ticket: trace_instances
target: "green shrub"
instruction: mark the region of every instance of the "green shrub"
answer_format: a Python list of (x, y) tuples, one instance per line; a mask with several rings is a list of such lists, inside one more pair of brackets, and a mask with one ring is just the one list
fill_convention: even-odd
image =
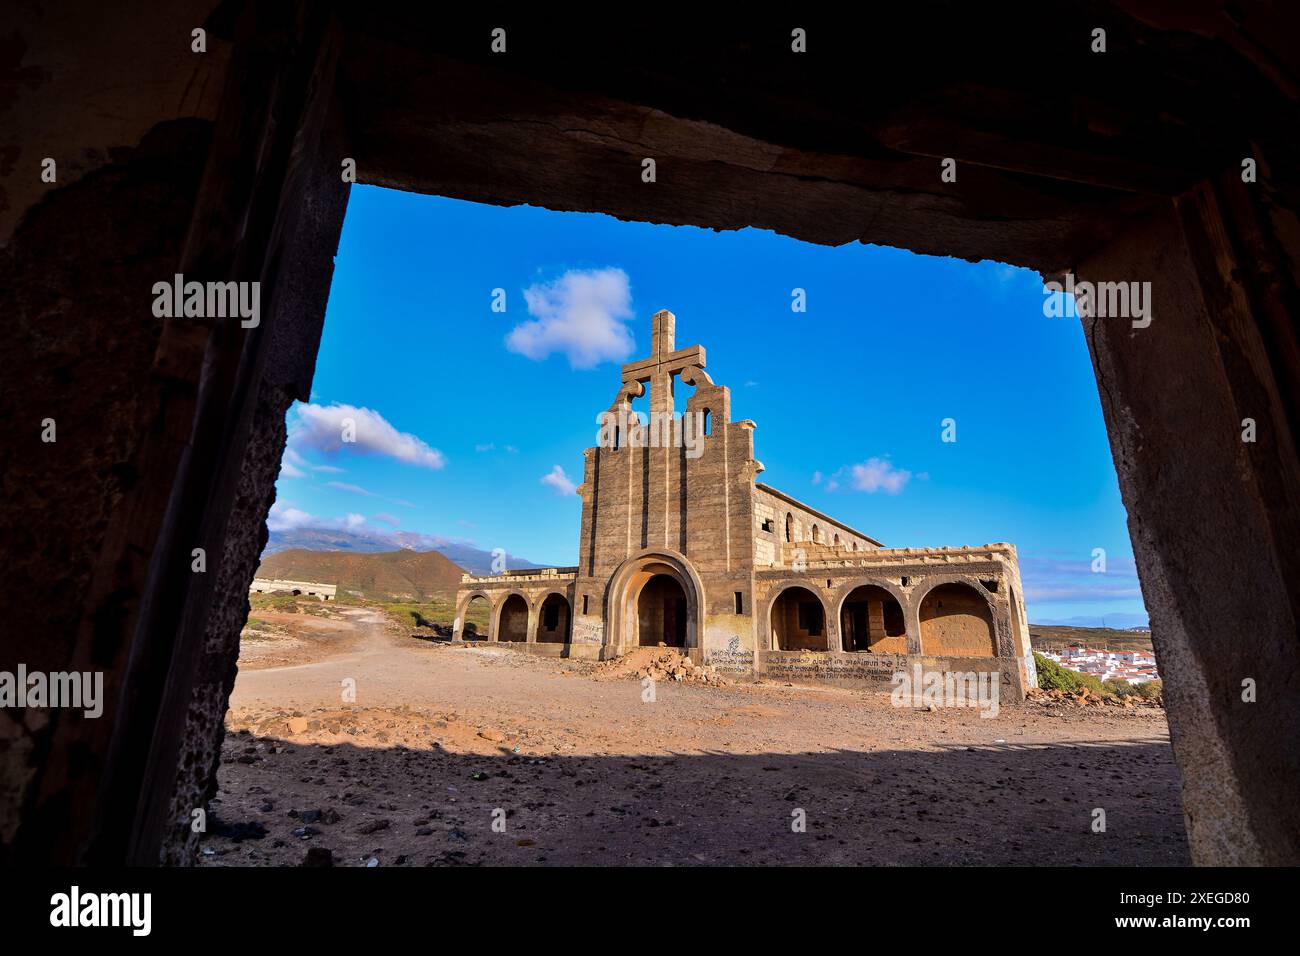
[(1112, 693), (1121, 698), (1137, 694), (1136, 688), (1125, 679), (1113, 678), (1104, 682), (1104, 684)]
[(1059, 690), (1072, 693), (1077, 692), (1081, 685), (1078, 679), (1081, 675), (1062, 667), (1057, 663), (1034, 651), (1033, 655), (1036, 667), (1039, 687), (1046, 690)]
[(1033, 655), (1037, 671), (1039, 688), (1050, 690), (1059, 690), (1069, 693), (1078, 693), (1081, 689), (1086, 689), (1099, 696), (1106, 697), (1113, 696), (1112, 691), (1103, 684), (1095, 675), (1085, 674), (1068, 669), (1034, 651)]
[(1107, 697), (1114, 696), (1113, 692), (1095, 675), (1076, 672), (1076, 676), (1081, 686), (1095, 694), (1102, 697)]
[(1162, 695), (1162, 681), (1158, 680), (1151, 680), (1134, 685), (1136, 692), (1145, 699), (1159, 699)]

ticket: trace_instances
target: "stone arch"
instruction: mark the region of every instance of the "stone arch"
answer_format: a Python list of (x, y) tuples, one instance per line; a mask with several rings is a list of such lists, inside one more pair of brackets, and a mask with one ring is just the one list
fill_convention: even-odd
[[(770, 650), (804, 650), (825, 651), (830, 644), (831, 622), (826, 603), (819, 588), (812, 581), (796, 580), (783, 583), (768, 599), (762, 619), (767, 630), (766, 644)], [(820, 620), (813, 618), (800, 606), (815, 602)]]
[(821, 543), (821, 532), (818, 524), (813, 523), (811, 527), (811, 540), (813, 544)]
[(998, 653), (996, 609), (986, 590), (975, 582), (961, 578), (931, 581), (924, 591), (916, 596), (917, 619), (920, 627), (921, 653), (936, 656), (967, 657), (996, 657)]
[(552, 589), (540, 595), (537, 604), (537, 621), (536, 642), (541, 643), (555, 643), (566, 644), (571, 642), (573, 611), (572, 604), (566, 593)]
[[(908, 596), (889, 581), (879, 579), (864, 578), (850, 581), (839, 589), (834, 598), (835, 620), (838, 624), (838, 648), (846, 652), (868, 650), (879, 653), (908, 653)], [(851, 605), (859, 602), (859, 598), (869, 605), (865, 609), (866, 619), (862, 620)], [(873, 599), (880, 602), (879, 616), (874, 619), (875, 608), (870, 607)], [(875, 593), (856, 594), (864, 589), (874, 589)], [(851, 616), (852, 620), (846, 619), (846, 612)], [(865, 633), (865, 644), (861, 639)]]
[[(513, 642), (527, 642), (529, 619), (532, 612), (532, 603), (524, 592), (512, 589), (501, 596), (493, 610), (492, 625), (490, 631), (490, 639), (494, 641)], [(518, 604), (512, 603), (517, 598)]]
[[(480, 589), (471, 591), (462, 596), (456, 607), (455, 627), (454, 636), (462, 639), (479, 640), (485, 640), (489, 638), (491, 627), (495, 617), (495, 606), (492, 596), (486, 591)], [(471, 605), (477, 599), (482, 599), (486, 604), (488, 621), (483, 630), (479, 631), (476, 623), (471, 637), (465, 638), (465, 631)]]
[(640, 637), (639, 602), (642, 590), (656, 576), (665, 576), (674, 580), (680, 587), (685, 600), (685, 617), (682, 637), (684, 649), (693, 650), (701, 647), (704, 633), (704, 590), (702, 581), (693, 566), (685, 556), (671, 549), (644, 549), (625, 560), (611, 577), (606, 593), (606, 611), (607, 615), (606, 644), (618, 650), (637, 645)]

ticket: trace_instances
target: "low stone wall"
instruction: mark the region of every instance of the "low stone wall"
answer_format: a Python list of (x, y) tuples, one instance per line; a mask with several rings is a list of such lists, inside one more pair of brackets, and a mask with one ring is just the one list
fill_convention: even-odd
[(609, 648), (596, 644), (574, 643), (536, 643), (512, 641), (501, 641), (471, 640), (462, 643), (480, 647), (509, 650), (541, 657), (596, 661), (610, 659), (616, 656)]
[(981, 673), (998, 672), (999, 692), (1002, 699), (1019, 701), (1025, 697), (1025, 691), (1017, 659), (986, 657), (936, 657), (924, 655), (782, 651), (765, 650), (758, 653), (758, 676), (770, 680), (782, 680), (800, 684), (814, 684), (852, 688), (892, 689), (894, 675), (902, 671), (912, 678), (918, 663), (924, 672)]

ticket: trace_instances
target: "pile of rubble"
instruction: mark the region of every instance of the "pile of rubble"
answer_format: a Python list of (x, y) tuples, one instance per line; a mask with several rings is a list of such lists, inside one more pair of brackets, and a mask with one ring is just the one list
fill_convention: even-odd
[(684, 681), (720, 686), (725, 683), (711, 665), (696, 666), (690, 658), (671, 651), (663, 651), (656, 655), (642, 668), (637, 672), (637, 676), (643, 678), (648, 677), (656, 681), (671, 680), (680, 682)]
[(650, 678), (655, 681), (669, 681), (694, 683), (717, 687), (726, 686), (726, 682), (711, 665), (698, 665), (679, 651), (669, 648), (646, 648), (637, 649), (622, 657), (597, 665), (597, 672), (603, 677), (634, 677), (638, 679)]
[(1129, 710), (1163, 708), (1163, 701), (1160, 697), (1149, 699), (1136, 694), (1124, 696), (1102, 696), (1086, 688), (1073, 692), (1054, 689), (1030, 688), (1026, 696), (1029, 703), (1036, 703), (1044, 707), (1051, 707), (1066, 704), (1072, 704), (1079, 707), (1106, 707)]

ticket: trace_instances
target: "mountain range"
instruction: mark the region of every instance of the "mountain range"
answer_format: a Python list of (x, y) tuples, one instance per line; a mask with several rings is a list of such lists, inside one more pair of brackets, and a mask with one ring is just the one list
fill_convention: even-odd
[(426, 602), (436, 598), (453, 599), (464, 570), (439, 552), (402, 550), (385, 552), (323, 551), (292, 548), (264, 557), (257, 572), (257, 577), (287, 580), (300, 580), (336, 584), (340, 592), (373, 600)]
[[(476, 574), (496, 573), (492, 567), (493, 553), (468, 544), (416, 533), (399, 531), (378, 533), (363, 531), (358, 532), (323, 528), (300, 527), (291, 529), (270, 531), (267, 545), (262, 554), (263, 561), (275, 554), (292, 549), (320, 552), (348, 552), (356, 554), (367, 554), (400, 551), (439, 553), (464, 570)], [(505, 560), (506, 570), (545, 567), (507, 553)]]

